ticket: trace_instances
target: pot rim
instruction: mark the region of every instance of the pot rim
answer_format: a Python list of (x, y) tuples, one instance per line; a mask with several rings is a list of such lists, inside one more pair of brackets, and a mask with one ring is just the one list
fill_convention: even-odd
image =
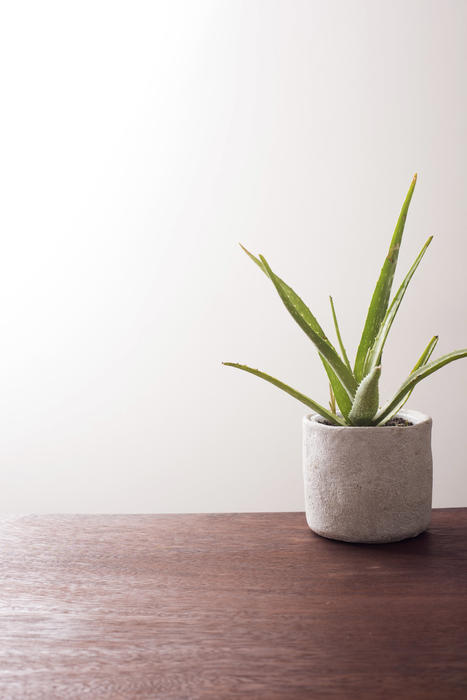
[(335, 431), (336, 429), (345, 430), (350, 429), (353, 431), (384, 430), (387, 434), (388, 430), (397, 431), (417, 428), (420, 425), (432, 423), (432, 418), (426, 414), (416, 410), (409, 409), (399, 411), (395, 417), (400, 417), (410, 421), (413, 425), (405, 426), (373, 426), (327, 425), (322, 422), (323, 418), (319, 413), (312, 413), (305, 415), (303, 419), (304, 423), (310, 423), (318, 427), (322, 430), (330, 430)]

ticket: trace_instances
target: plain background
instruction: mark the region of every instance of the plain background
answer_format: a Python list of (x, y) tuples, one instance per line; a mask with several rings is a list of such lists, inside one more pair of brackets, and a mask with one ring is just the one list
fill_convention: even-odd
[[(0, 511), (135, 512), (302, 510), (301, 420), (306, 408), (258, 379), (221, 365), (221, 360), (242, 361), (271, 373), (325, 403), (328, 385), (313, 347), (285, 311), (269, 282), (238, 248), (238, 241), (267, 256), (271, 266), (301, 294), (331, 334), (328, 294), (333, 293), (347, 347), (353, 355), (398, 212), (414, 172), (420, 173), (399, 261), (398, 282), (429, 235), (436, 236), (409, 289), (387, 344), (382, 385), (386, 399), (405, 378), (432, 334), (440, 334), (437, 355), (467, 345), (465, 260), (467, 255), (467, 3), (463, 0), (243, 0), (27, 2), (3, 2), (0, 26), (1, 97), (0, 400)], [(465, 360), (446, 367), (416, 388), (409, 405), (432, 415), (434, 422), (435, 506), (467, 506), (466, 427), (467, 364)]]

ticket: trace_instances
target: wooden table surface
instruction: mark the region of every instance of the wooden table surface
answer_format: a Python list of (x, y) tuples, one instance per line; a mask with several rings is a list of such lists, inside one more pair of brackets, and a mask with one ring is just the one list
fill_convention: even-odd
[(435, 699), (467, 698), (467, 509), (434, 510), (431, 530), (415, 539), (387, 545), (354, 545), (323, 539), (308, 530), (303, 513), (191, 515), (126, 515), (4, 516), (0, 518), (1, 554), (0, 597), (0, 699), (36, 699), (205, 698), (282, 698)]

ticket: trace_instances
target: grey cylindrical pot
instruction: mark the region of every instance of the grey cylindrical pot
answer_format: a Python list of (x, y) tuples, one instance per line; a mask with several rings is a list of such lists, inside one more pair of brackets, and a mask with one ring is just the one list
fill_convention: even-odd
[(303, 463), (307, 523), (314, 532), (325, 537), (352, 542), (371, 543), (391, 542), (417, 536), (428, 527), (431, 515), (432, 489), (431, 418), (418, 411), (401, 411), (398, 415), (411, 422), (412, 426), (346, 427), (326, 425), (318, 414), (304, 416), (303, 425), (304, 446)]

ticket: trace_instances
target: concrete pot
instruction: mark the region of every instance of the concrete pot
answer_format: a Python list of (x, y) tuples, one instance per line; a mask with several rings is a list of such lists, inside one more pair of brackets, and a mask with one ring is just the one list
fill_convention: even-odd
[(303, 463), (307, 523), (314, 532), (325, 537), (351, 542), (370, 543), (393, 542), (417, 536), (428, 527), (431, 515), (432, 489), (431, 418), (418, 411), (401, 411), (398, 415), (411, 422), (412, 426), (378, 427), (343, 427), (326, 425), (318, 414), (304, 416), (303, 425), (304, 446)]

